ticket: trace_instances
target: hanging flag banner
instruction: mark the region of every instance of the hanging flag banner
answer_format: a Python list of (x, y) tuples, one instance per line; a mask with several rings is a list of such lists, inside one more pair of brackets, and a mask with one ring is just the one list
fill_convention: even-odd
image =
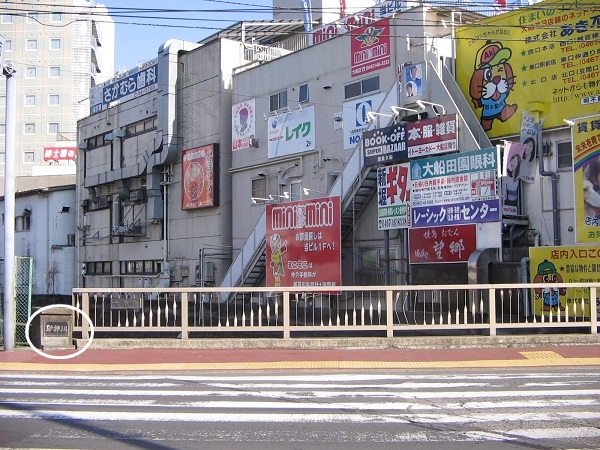
[(412, 264), (427, 263), (442, 263), (467, 262), (470, 256), (476, 249), (477, 224), (421, 228), (409, 230), (409, 261)]
[(522, 144), (507, 141), (505, 144), (502, 177), (502, 214), (514, 216), (518, 214), (518, 207), (520, 192), (520, 173), (524, 148)]
[(519, 178), (525, 182), (530, 183), (534, 183), (537, 170), (538, 139), (539, 131), (545, 119), (541, 118), (539, 123), (535, 121), (535, 118), (533, 114), (526, 112), (522, 112), (520, 142), (523, 146), (523, 152), (521, 155), (521, 164)]
[(411, 189), (412, 227), (418, 228), (436, 226), (499, 221), (500, 217), (500, 201), (497, 183), (498, 169), (498, 150), (493, 148), (410, 161)]
[(408, 163), (394, 165), (378, 168), (377, 177), (378, 207), (378, 230), (387, 230), (392, 229), (407, 228), (411, 226), (410, 198), (410, 167)]
[[(579, 245), (577, 246), (543, 247), (529, 247), (530, 269), (530, 282), (535, 283), (600, 283), (600, 245)], [(597, 291), (597, 298), (590, 300), (590, 289), (585, 287), (550, 286), (543, 288), (534, 288), (532, 294), (532, 312), (537, 315), (548, 316), (552, 313), (555, 318), (559, 314), (563, 317), (590, 316), (590, 311), (594, 311), (600, 317), (600, 290)]]
[(572, 131), (575, 207), (576, 243), (596, 243), (600, 241), (600, 114), (584, 119), (576, 119), (575, 125), (571, 127)]
[(340, 196), (282, 203), (275, 205), (270, 204), (266, 205), (266, 238), (267, 242), (266, 257), (266, 285), (270, 287), (320, 287), (341, 285), (341, 215)]

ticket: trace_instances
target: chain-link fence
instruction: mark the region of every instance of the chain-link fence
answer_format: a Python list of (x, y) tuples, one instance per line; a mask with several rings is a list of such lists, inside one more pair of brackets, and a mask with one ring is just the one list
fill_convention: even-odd
[(15, 334), (15, 343), (18, 345), (27, 345), (26, 331), (26, 325), (31, 315), (32, 280), (33, 270), (33, 258), (27, 257), (16, 257), (15, 262), (15, 286), (16, 306), (15, 317), (16, 321)]

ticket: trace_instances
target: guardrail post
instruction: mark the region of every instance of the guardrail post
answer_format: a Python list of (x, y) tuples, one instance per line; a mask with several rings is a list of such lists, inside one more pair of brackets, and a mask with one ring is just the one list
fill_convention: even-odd
[(290, 314), (290, 295), (289, 291), (284, 291), (283, 294), (283, 338), (288, 340), (291, 336), (290, 331), (290, 323), (291, 319)]
[(489, 328), (490, 336), (497, 336), (496, 317), (496, 296), (495, 298), (496, 288), (490, 288), (488, 298), (489, 306), (488, 304), (489, 318)]
[(596, 303), (598, 296), (598, 288), (592, 287), (590, 290), (590, 309), (591, 331), (592, 334), (598, 334), (598, 307)]
[(393, 290), (387, 290), (386, 293), (386, 336), (391, 339), (394, 335), (393, 331), (393, 324), (394, 326), (393, 319), (394, 314), (393, 307)]
[(188, 339), (188, 328), (189, 324), (188, 309), (188, 292), (183, 292), (181, 300), (181, 339)]
[[(89, 292), (82, 292), (82, 299), (81, 310), (85, 313), (91, 318), (89, 307)], [(89, 323), (83, 316), (82, 318), (81, 324), (82, 328), (82, 340), (85, 340), (89, 339)]]

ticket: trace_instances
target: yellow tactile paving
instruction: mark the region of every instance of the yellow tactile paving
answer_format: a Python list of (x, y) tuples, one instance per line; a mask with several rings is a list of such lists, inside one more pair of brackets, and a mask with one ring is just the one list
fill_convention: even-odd
[(562, 358), (562, 356), (555, 352), (551, 351), (522, 351), (524, 352), (519, 352), (520, 354), (529, 359), (546, 359), (544, 360), (551, 359)]
[(240, 370), (287, 370), (310, 369), (433, 369), (456, 368), (509, 368), (555, 366), (600, 366), (600, 357), (580, 358), (565, 358), (554, 352), (523, 352), (525, 359), (499, 360), (441, 361), (416, 361), (412, 362), (400, 361), (292, 361), (270, 362), (239, 362), (217, 363), (167, 363), (145, 364), (67, 364), (45, 363), (19, 363), (8, 362), (0, 363), (0, 371), (14, 371), (29, 372), (33, 371), (72, 372), (129, 372), (136, 371), (140, 372), (155, 371), (160, 372), (183, 371), (217, 371)]

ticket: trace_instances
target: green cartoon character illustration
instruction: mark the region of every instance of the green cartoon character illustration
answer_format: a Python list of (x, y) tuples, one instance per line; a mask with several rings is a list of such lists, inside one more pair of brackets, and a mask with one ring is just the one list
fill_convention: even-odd
[[(546, 312), (551, 310), (558, 311), (564, 311), (565, 309), (560, 302), (560, 296), (566, 296), (566, 288), (551, 287), (538, 288), (535, 288), (535, 299), (543, 298), (543, 304), (542, 311)], [(539, 264), (537, 273), (533, 280), (533, 283), (562, 283), (563, 281), (562, 276), (557, 271), (555, 265), (547, 260), (545, 260)]]
[(281, 276), (285, 276), (285, 273), (283, 257), (283, 253), (287, 251), (287, 241), (282, 242), (280, 234), (274, 233), (270, 238), (271, 259), (270, 263), (270, 267), (272, 268), (275, 281), (275, 286), (277, 287), (281, 286)]

